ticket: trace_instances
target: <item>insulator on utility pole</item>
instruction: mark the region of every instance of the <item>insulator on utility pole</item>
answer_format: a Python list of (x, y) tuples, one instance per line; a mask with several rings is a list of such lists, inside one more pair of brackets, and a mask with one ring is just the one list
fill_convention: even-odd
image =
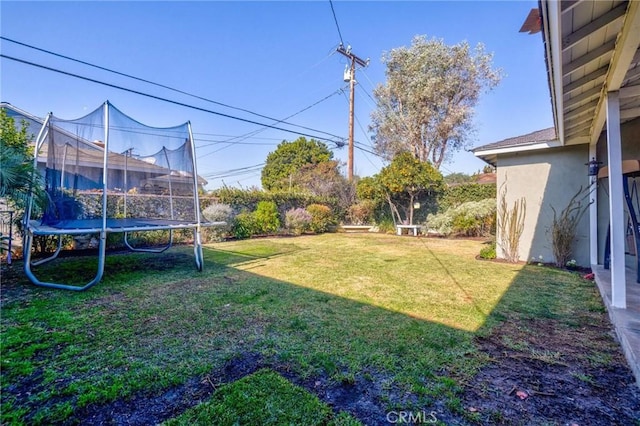
[(344, 81), (350, 81), (350, 95), (349, 118), (349, 142), (347, 172), (347, 176), (349, 181), (353, 180), (354, 160), (354, 103), (355, 81), (355, 74), (356, 64), (365, 67), (369, 64), (369, 59), (364, 60), (352, 53), (350, 45), (345, 49), (341, 43), (336, 51), (349, 59), (351, 63), (345, 68), (344, 77)]

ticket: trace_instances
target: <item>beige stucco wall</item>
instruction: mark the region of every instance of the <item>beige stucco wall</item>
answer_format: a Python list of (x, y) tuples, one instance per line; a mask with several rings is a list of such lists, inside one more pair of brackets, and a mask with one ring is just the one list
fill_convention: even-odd
[[(602, 265), (603, 259), (607, 228), (609, 223), (609, 210), (608, 179), (600, 179), (598, 183), (598, 263)], [(640, 159), (640, 118), (626, 123), (621, 126), (622, 152), (622, 160), (636, 159)], [(597, 160), (603, 162), (602, 166), (607, 166), (607, 150), (606, 127), (597, 144)], [(626, 261), (629, 266), (635, 265), (635, 258), (628, 255)], [(625, 209), (625, 222), (627, 219), (627, 213), (626, 202), (621, 207)], [(640, 178), (636, 178), (639, 189), (640, 191)], [(640, 214), (637, 210), (636, 215)]]
[[(587, 168), (585, 164), (588, 160), (588, 145), (580, 145), (499, 155), (497, 167), (498, 201), (500, 203), (500, 190), (506, 188), (508, 207), (512, 206), (515, 200), (524, 197), (526, 201), (526, 213), (524, 230), (520, 242), (520, 260), (526, 261), (541, 256), (544, 263), (554, 261), (549, 230), (553, 220), (553, 207), (559, 213), (565, 208), (573, 195), (588, 185)], [(589, 266), (589, 225), (588, 212), (583, 217), (578, 227), (574, 256), (579, 265)], [(502, 258), (500, 239), (498, 234), (498, 252)]]

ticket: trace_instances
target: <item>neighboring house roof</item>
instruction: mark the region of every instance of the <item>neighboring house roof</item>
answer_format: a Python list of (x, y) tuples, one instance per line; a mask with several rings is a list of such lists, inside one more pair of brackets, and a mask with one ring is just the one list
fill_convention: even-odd
[(488, 144), (472, 149), (473, 154), (495, 167), (497, 164), (497, 155), (505, 153), (549, 148), (559, 146), (556, 134), (555, 128), (552, 127), (523, 135)]
[[(72, 143), (68, 143), (66, 148), (70, 157), (75, 157), (77, 152), (81, 160), (78, 165), (84, 167), (91, 167), (102, 168), (103, 161), (104, 143), (97, 141), (88, 141), (70, 133), (60, 127), (54, 126), (54, 131), (69, 138)], [(132, 172), (140, 172), (162, 177), (167, 175), (169, 171), (166, 167), (159, 166), (135, 157), (130, 157), (117, 153), (110, 153), (109, 158), (110, 164), (110, 168), (116, 170), (128, 170)], [(6, 111), (8, 116), (14, 118), (16, 126), (19, 126), (21, 121), (26, 121), (29, 125), (28, 132), (35, 139), (37, 134), (44, 123), (44, 119), (33, 115), (6, 102), (0, 102), (0, 108)], [(38, 163), (46, 163), (48, 152), (48, 145), (43, 145), (38, 153)], [(207, 180), (198, 175), (198, 184), (201, 186), (207, 185)], [(181, 175), (172, 179), (185, 179)], [(177, 172), (171, 171), (172, 175)]]
[(485, 173), (477, 175), (475, 183), (482, 184), (496, 184), (497, 182), (497, 174), (495, 173)]

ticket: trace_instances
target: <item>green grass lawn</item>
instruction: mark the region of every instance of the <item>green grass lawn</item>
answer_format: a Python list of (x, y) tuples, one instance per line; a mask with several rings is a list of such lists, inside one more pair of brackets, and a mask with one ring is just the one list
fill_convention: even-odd
[[(24, 278), (2, 283), (1, 350), (2, 423), (51, 423), (74, 419), (83, 408), (144, 395), (156, 395), (192, 380), (205, 378), (248, 353), (280, 372), (285, 372), (290, 380), (267, 369), (215, 389), (210, 401), (195, 407), (169, 423), (184, 424), (218, 415), (222, 424), (249, 423), (264, 414), (276, 424), (296, 422), (302, 412), (310, 424), (352, 424), (356, 421), (345, 412), (336, 412), (298, 384), (321, 382), (372, 387), (386, 409), (418, 409), (440, 403), (453, 412), (462, 411), (458, 397), (461, 385), (487, 361), (474, 344), (474, 337), (488, 333), (494, 325), (509, 319), (557, 318), (571, 328), (590, 312), (603, 310), (593, 285), (570, 273), (541, 267), (479, 261), (474, 258), (483, 245), (477, 241), (429, 239), (368, 234), (329, 234), (291, 238), (269, 238), (215, 244), (205, 247), (204, 272), (195, 272), (191, 247), (176, 248), (161, 255), (121, 254), (108, 257), (104, 281), (85, 292), (77, 293), (36, 288)], [(44, 279), (82, 282), (93, 276), (94, 258), (62, 258), (39, 268)]]

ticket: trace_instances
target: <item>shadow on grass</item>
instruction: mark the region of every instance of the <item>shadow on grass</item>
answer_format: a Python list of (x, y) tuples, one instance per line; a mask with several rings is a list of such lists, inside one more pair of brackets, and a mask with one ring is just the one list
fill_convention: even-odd
[[(474, 393), (474, 380), (482, 380), (484, 371), (503, 362), (500, 354), (506, 350), (514, 356), (505, 359), (532, 362), (532, 367), (522, 362), (511, 367), (531, 368), (520, 382), (515, 372), (511, 379), (528, 392), (537, 373), (563, 367), (554, 378), (571, 375), (591, 391), (591, 416), (612, 412), (620, 419), (632, 419), (637, 395), (625, 394), (631, 405), (616, 405), (626, 385), (618, 385), (619, 394), (607, 384), (610, 400), (599, 390), (603, 385), (596, 376), (592, 386), (577, 376), (593, 373), (560, 365), (600, 358), (604, 370), (619, 361), (614, 357), (605, 358), (606, 350), (615, 351), (615, 346), (604, 330), (594, 330), (601, 340), (585, 342), (580, 335), (589, 324), (607, 323), (592, 284), (570, 274), (537, 267), (523, 266), (498, 304), (475, 333), (242, 270), (237, 265), (300, 253), (304, 249), (288, 242), (281, 246), (271, 243), (248, 249), (205, 250), (205, 271), (201, 274), (194, 272), (189, 247), (158, 255), (133, 254), (109, 257), (104, 282), (80, 294), (31, 287), (15, 269), (8, 280), (3, 277), (2, 293), (20, 288), (23, 297), (3, 300), (2, 331), (2, 422), (89, 422), (98, 419), (105, 422), (137, 424), (157, 423), (170, 418), (208, 398), (218, 386), (267, 367), (331, 405), (336, 414), (343, 409), (367, 424), (384, 424), (389, 411), (427, 411), (446, 423), (487, 421), (499, 415), (538, 422), (588, 418), (576, 411), (583, 407), (557, 395), (543, 406), (535, 395), (524, 402), (506, 388), (513, 383), (503, 378), (499, 383), (487, 381), (483, 392)], [(64, 268), (61, 262), (43, 266), (43, 272), (58, 276), (82, 274), (91, 259), (64, 259)], [(440, 258), (441, 265), (477, 307), (458, 271)], [(559, 353), (544, 342), (553, 342), (549, 335), (573, 332)], [(506, 396), (493, 405), (486, 402), (502, 392)], [(539, 384), (538, 391), (548, 394), (557, 392)], [(509, 341), (494, 332), (506, 329)], [(496, 271), (513, 265), (491, 265)], [(620, 380), (631, 380), (621, 370)], [(504, 324), (516, 324), (515, 329), (504, 328)]]

